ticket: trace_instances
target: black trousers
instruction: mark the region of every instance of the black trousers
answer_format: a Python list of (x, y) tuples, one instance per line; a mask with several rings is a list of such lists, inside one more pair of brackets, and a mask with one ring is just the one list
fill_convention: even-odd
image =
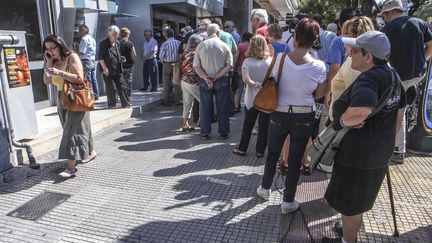
[(117, 102), (117, 100), (116, 93), (117, 93), (120, 99), (121, 105), (123, 107), (130, 105), (126, 94), (127, 86), (124, 81), (123, 74), (119, 73), (121, 74), (111, 75), (103, 75), (103, 77), (105, 85), (107, 97), (108, 107), (115, 107)]
[(300, 174), (301, 161), (305, 152), (308, 141), (312, 134), (315, 113), (289, 113), (275, 112), (270, 115), (270, 119), (268, 141), (268, 154), (266, 160), (262, 185), (263, 189), (270, 189), (276, 170), (277, 162), (279, 157), (285, 140), (288, 134), (290, 135), (289, 162), (285, 183), (284, 195), (283, 200), (287, 202), (292, 202), (294, 199)]
[(248, 111), (245, 106), (245, 114), (242, 132), (241, 139), (239, 146), (239, 150), (246, 152), (249, 145), (250, 140), (253, 128), (257, 118), (258, 118), (258, 135), (256, 145), (256, 153), (264, 154), (267, 145), (268, 131), (269, 119), (270, 115), (262, 112), (252, 107)]

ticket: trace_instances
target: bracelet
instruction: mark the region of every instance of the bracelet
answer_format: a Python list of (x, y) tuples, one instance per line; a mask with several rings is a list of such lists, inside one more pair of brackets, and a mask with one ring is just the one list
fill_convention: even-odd
[(60, 77), (64, 78), (64, 71), (61, 71), (59, 74)]

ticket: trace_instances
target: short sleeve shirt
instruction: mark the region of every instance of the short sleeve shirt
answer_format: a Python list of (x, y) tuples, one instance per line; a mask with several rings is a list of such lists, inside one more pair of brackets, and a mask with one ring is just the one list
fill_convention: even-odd
[(231, 49), (232, 54), (235, 54), (237, 50), (237, 46), (235, 41), (233, 37), (230, 33), (223, 31), (221, 31), (221, 34), (220, 39), (230, 47)]
[(228, 64), (233, 66), (233, 58), (230, 47), (219, 39), (219, 37), (215, 36), (211, 36), (210, 38), (201, 43), (197, 46), (194, 58), (193, 65), (195, 67), (201, 67), (208, 76), (213, 76), (215, 75)]
[(327, 54), (326, 63), (330, 65), (334, 64), (338, 64), (342, 65), (345, 60), (345, 54), (346, 50), (342, 41), (342, 37), (341, 36), (337, 36), (331, 41), (330, 48), (329, 52)]
[[(371, 117), (366, 119), (365, 124), (361, 129), (351, 129), (344, 137), (341, 143), (341, 146), (336, 155), (335, 161), (355, 169), (372, 169), (385, 168), (393, 152), (395, 143), (397, 115), (399, 109), (405, 107), (405, 93), (403, 88), (397, 75), (394, 75), (395, 81), (397, 85), (395, 90), (382, 109), (378, 113)], [(370, 107), (374, 109), (379, 105), (379, 100), (384, 97), (392, 83), (392, 75), (395, 71), (387, 65), (378, 65), (363, 73), (357, 78), (349, 89), (341, 95), (339, 99), (334, 102), (333, 106), (334, 120), (339, 121), (342, 114), (346, 111), (348, 107)], [(396, 90), (400, 90), (400, 95), (396, 95)]]
[(81, 38), (79, 45), (79, 51), (84, 54), (81, 57), (81, 59), (92, 60), (94, 61), (95, 60), (96, 52), (96, 43), (95, 39), (88, 34)]
[(119, 41), (120, 45), (120, 49), (121, 55), (125, 57), (126, 58), (126, 62), (122, 64), (124, 68), (129, 68), (133, 67), (134, 63), (132, 59), (131, 53), (132, 49), (134, 46), (132, 42), (131, 41), (121, 40)]
[(244, 60), (245, 60), (246, 56), (246, 52), (248, 48), (249, 44), (250, 43), (245, 42), (241, 42), (237, 47), (238, 53), (238, 58), (235, 65), (235, 70), (241, 72), (242, 65)]
[(390, 63), (397, 71), (402, 81), (411, 79), (422, 76), (426, 71), (427, 65), (425, 57), (424, 48), (425, 43), (432, 40), (432, 34), (430, 30), (423, 21), (417, 18), (407, 16), (403, 16), (395, 19), (380, 30), (385, 33), (389, 39), (391, 44), (391, 55), (389, 59)]

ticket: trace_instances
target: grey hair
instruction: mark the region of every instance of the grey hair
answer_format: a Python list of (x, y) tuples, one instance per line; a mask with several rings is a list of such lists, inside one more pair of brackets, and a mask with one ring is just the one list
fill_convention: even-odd
[(268, 15), (266, 10), (264, 9), (253, 9), (251, 14), (251, 18), (254, 19), (259, 19), (260, 23), (268, 23)]
[(218, 24), (209, 24), (207, 28), (207, 33), (209, 37), (214, 34), (218, 33), (219, 32), (220, 34), (220, 28)]
[(120, 34), (120, 30), (116, 25), (112, 25), (108, 27), (107, 30), (108, 34), (113, 33), (118, 34), (116, 35)]
[(235, 25), (233, 21), (226, 21), (225, 23), (225, 27), (227, 25), (234, 27), (235, 27)]
[(191, 32), (192, 30), (193, 32), (193, 28), (190, 26), (186, 26), (185, 28), (184, 26), (184, 31), (187, 33)]
[(191, 35), (187, 43), (187, 48), (190, 49), (196, 48), (198, 45), (199, 44), (203, 41), (204, 41), (204, 40), (203, 36), (202, 36), (198, 34), (195, 34)]

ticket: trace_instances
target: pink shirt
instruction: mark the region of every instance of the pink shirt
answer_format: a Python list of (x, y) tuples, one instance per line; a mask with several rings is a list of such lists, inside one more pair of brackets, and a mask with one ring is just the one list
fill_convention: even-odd
[(264, 37), (267, 37), (268, 33), (268, 27), (267, 25), (263, 25), (263, 26), (257, 29), (256, 34), (256, 35), (260, 35)]
[(246, 57), (246, 52), (248, 48), (249, 44), (248, 42), (241, 42), (243, 43), (239, 43), (237, 47), (238, 52), (238, 56), (239, 55), (235, 65), (235, 70), (238, 70), (236, 71), (241, 72), (242, 65)]

